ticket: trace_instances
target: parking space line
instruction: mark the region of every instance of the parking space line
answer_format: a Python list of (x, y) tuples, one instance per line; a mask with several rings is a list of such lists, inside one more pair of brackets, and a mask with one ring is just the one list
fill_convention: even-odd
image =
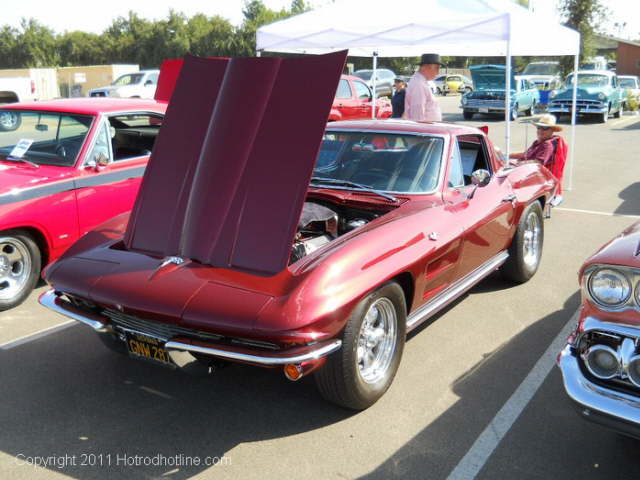
[(0, 350), (8, 350), (45, 336), (67, 328), (73, 325), (79, 323), (74, 320), (69, 320), (65, 322), (36, 332), (2, 344), (0, 344)]
[(468, 480), (476, 477), (494, 451), (538, 390), (554, 366), (556, 358), (571, 331), (576, 325), (578, 314), (577, 310), (538, 360), (530, 372), (476, 440), (469, 450), (448, 476), (446, 480)]
[(640, 216), (636, 215), (620, 214), (609, 212), (602, 212), (598, 211), (577, 209), (558, 207), (554, 207), (552, 211), (564, 211), (569, 212), (591, 214), (604, 216), (623, 217), (636, 219), (640, 219)]

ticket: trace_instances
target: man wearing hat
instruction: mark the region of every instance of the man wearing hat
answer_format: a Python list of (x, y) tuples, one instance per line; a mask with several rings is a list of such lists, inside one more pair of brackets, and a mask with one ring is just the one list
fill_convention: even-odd
[(395, 92), (391, 100), (392, 108), (392, 114), (391, 118), (401, 118), (403, 115), (405, 107), (405, 102), (406, 88), (407, 84), (404, 77), (398, 77), (394, 79), (394, 84)]
[(423, 54), (421, 58), (419, 69), (410, 80), (406, 89), (404, 118), (416, 121), (442, 121), (442, 116), (441, 110), (429, 86), (428, 81), (435, 79), (439, 72), (441, 64), (439, 54)]
[(568, 151), (568, 147), (566, 141), (560, 136), (553, 134), (562, 130), (562, 127), (556, 124), (556, 117), (551, 114), (543, 114), (532, 123), (536, 126), (537, 138), (526, 152), (510, 153), (510, 158), (521, 160), (537, 160), (551, 172), (558, 180), (558, 187), (556, 191), (556, 195), (551, 202), (554, 206), (558, 204), (562, 201), (562, 185), (563, 173)]
[(562, 130), (562, 127), (556, 124), (556, 117), (551, 114), (545, 114), (538, 117), (536, 121), (532, 122), (536, 127), (537, 138), (529, 148), (524, 152), (519, 152), (510, 154), (510, 158), (522, 160), (537, 160), (545, 166), (549, 163), (554, 152), (554, 145), (553, 141), (554, 133)]

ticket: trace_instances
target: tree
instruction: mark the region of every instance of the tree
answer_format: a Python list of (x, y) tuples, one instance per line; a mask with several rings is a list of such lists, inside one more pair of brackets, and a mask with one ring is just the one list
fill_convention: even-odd
[(22, 19), (20, 29), (17, 33), (14, 49), (14, 56), (15, 67), (22, 68), (37, 68), (54, 66), (58, 64), (59, 58), (55, 33), (49, 28), (41, 24), (36, 19)]
[[(597, 30), (595, 26), (602, 22), (607, 11), (600, 2), (600, 0), (563, 0), (560, 6), (560, 11), (564, 19), (564, 25), (578, 31), (581, 35), (580, 44), (580, 63), (593, 56), (595, 52), (593, 45), (593, 37)], [(564, 71), (569, 73), (573, 68), (573, 59), (565, 57), (561, 61)]]

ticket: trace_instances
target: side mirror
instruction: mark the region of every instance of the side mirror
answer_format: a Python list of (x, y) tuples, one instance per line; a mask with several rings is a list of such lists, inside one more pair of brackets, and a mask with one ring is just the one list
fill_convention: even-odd
[(93, 158), (88, 160), (85, 164), (85, 167), (88, 168), (94, 169), (95, 171), (99, 171), (106, 167), (109, 163), (108, 157), (103, 153), (96, 153)]
[(471, 181), (474, 186), (473, 190), (472, 190), (468, 196), (468, 199), (472, 199), (474, 196), (477, 189), (484, 187), (488, 185), (491, 179), (491, 175), (489, 171), (484, 169), (478, 169), (472, 173), (471, 177)]
[(153, 81), (151, 80), (147, 80), (144, 84), (144, 86), (146, 86), (153, 85)]

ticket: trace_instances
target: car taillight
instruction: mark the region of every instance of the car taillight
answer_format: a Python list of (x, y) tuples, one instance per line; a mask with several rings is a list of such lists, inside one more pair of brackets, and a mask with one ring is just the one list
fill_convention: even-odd
[(35, 83), (35, 81), (33, 80), (31, 80), (31, 94), (34, 94), (36, 90)]

